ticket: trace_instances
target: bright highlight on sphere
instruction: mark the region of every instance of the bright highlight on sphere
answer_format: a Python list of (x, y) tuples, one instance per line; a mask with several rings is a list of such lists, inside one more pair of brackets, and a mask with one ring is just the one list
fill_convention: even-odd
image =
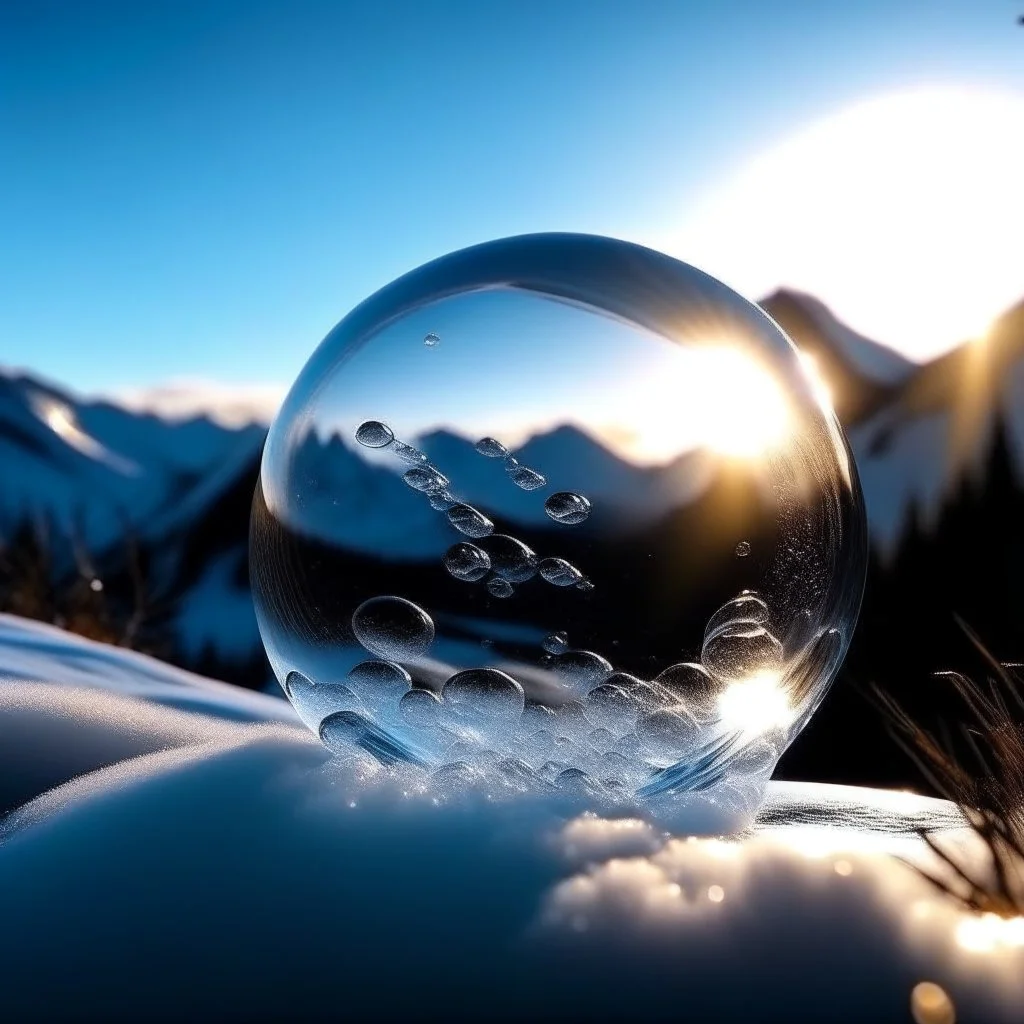
[(737, 680), (724, 689), (718, 698), (718, 711), (722, 721), (745, 736), (754, 737), (776, 729), (788, 727), (792, 723), (793, 713), (789, 699), (778, 675), (765, 671), (747, 679)]
[(702, 272), (646, 248), (591, 236), (537, 235), (494, 242), (444, 257), (401, 278), (361, 304), (327, 336), (294, 385), (268, 435), (252, 516), (251, 573), (260, 628), (271, 664), (302, 719), (334, 753), (424, 770), (441, 790), (484, 777), (500, 791), (545, 788), (606, 802), (680, 806), (697, 799), (752, 810), (776, 761), (821, 700), (840, 664), (856, 620), (865, 569), (864, 513), (854, 467), (835, 416), (789, 341), (762, 311)]
[(759, 156), (697, 204), (665, 247), (686, 254), (749, 295), (763, 296), (782, 284), (818, 295), (848, 325), (916, 359), (929, 359), (963, 342), (983, 335), (991, 321), (1023, 295), (1024, 267), (1017, 240), (1024, 236), (1024, 207), (1019, 194), (1024, 175), (1024, 96), (947, 87), (925, 88), (863, 101), (811, 126)]

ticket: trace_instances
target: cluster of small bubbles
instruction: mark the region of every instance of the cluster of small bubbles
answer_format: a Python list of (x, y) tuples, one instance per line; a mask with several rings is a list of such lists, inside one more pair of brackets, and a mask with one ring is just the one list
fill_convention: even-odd
[(568, 648), (568, 638), (566, 632), (556, 632), (546, 636), (542, 642), (542, 646), (543, 650), (552, 655), (558, 655), (564, 653)]
[(371, 448), (381, 448), (390, 445), (394, 440), (394, 435), (391, 429), (384, 423), (373, 420), (368, 420), (359, 425), (355, 432), (355, 437), (358, 443)]
[(751, 552), (751, 546), (749, 542), (744, 540), (739, 542), (736, 546), (735, 551), (736, 556), (741, 558), (749, 556)]
[(465, 535), (475, 539), (479, 539), (493, 534), (494, 528), (493, 522), (472, 506), (464, 503), (456, 503), (447, 510), (447, 517), (451, 525)]
[(436, 347), (440, 342), (440, 337), (435, 333), (429, 333), (424, 336), (423, 342), (426, 347)]
[(493, 577), (487, 581), (486, 587), (491, 596), (501, 599), (511, 598), (515, 590), (508, 581), (500, 577)]
[(424, 610), (412, 602), (398, 596), (380, 596), (363, 601), (354, 611), (351, 620), (351, 628), (358, 642), (367, 650), (381, 658), (391, 661), (415, 659), (425, 652), (433, 640), (435, 632), (433, 621)]
[(544, 507), (546, 513), (553, 521), (566, 525), (578, 525), (588, 519), (591, 509), (591, 503), (586, 497), (578, 493), (562, 491), (550, 495), (545, 502)]
[(579, 570), (563, 558), (544, 558), (539, 564), (538, 569), (539, 573), (543, 579), (554, 586), (563, 587), (573, 586), (579, 583), (583, 577)]
[(505, 458), (509, 454), (507, 448), (500, 442), (494, 438), (490, 437), (484, 437), (476, 442), (475, 446), (475, 450), (480, 454), (490, 458)]
[(444, 564), (449, 573), (457, 579), (469, 582), (475, 582), (481, 580), (491, 570), (491, 559), (487, 552), (475, 545), (467, 542), (459, 542), (449, 548), (444, 557)]

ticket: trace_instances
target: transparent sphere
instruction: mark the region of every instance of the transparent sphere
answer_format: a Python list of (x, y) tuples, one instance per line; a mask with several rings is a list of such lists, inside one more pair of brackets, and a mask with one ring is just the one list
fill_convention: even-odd
[(651, 250), (595, 236), (535, 235), (493, 242), (449, 255), (400, 278), (358, 306), (328, 335), (304, 368), (269, 432), (251, 521), (251, 573), (260, 628), (271, 665), (303, 720), (333, 750), (360, 748), (384, 763), (409, 762), (450, 781), (503, 771), (508, 781), (618, 799), (674, 799), (683, 794), (755, 794), (824, 696), (845, 654), (858, 613), (867, 559), (862, 497), (851, 455), (824, 389), (775, 322), (711, 276)]

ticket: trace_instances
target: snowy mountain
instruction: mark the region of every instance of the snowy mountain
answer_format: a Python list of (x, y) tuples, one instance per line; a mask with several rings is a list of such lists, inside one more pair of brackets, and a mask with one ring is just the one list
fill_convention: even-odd
[(0, 523), (9, 527), (27, 518), (48, 519), (57, 535), (72, 536), (97, 549), (114, 542), (128, 529), (141, 530), (152, 517), (203, 485), (223, 461), (260, 450), (265, 430), (255, 425), (229, 431), (203, 416), (176, 422), (130, 411), (112, 403), (83, 401), (53, 386), (26, 375), (0, 373), (0, 464), (5, 484), (0, 489)]
[[(9, 536), (26, 518), (48, 516), (54, 537), (78, 537), (104, 562), (108, 575), (127, 571), (119, 546), (128, 528), (145, 549), (150, 580), (169, 617), (173, 658), (185, 664), (236, 678), (253, 678), (262, 652), (248, 589), (247, 528), (265, 428), (256, 424), (231, 429), (204, 415), (176, 422), (102, 401), (85, 401), (26, 375), (0, 372), (0, 465), (5, 470), (0, 495), (0, 535)], [(848, 431), (863, 481), (875, 549), (888, 564), (896, 558), (913, 530), (935, 530), (964, 485), (984, 487), (993, 445), (1004, 434), (1011, 470), (1024, 480), (1024, 304), (1004, 314), (987, 336), (921, 367), (846, 328), (817, 299), (782, 290), (763, 301), (766, 309), (818, 366)], [(309, 476), (320, 483), (310, 497), (315, 514), (330, 518), (335, 537), (340, 523), (353, 550), (413, 559), (441, 550), (450, 540), (442, 520), (391, 471), (363, 461), (338, 438), (309, 444)], [(520, 454), (561, 488), (582, 488), (609, 507), (655, 509), (669, 506), (707, 483), (699, 463), (673, 474), (626, 464), (591, 437), (565, 425), (528, 441)], [(539, 502), (507, 483), (498, 461), (480, 458), (467, 439), (441, 431), (420, 439), (420, 446), (443, 472), (459, 482), (463, 497), (495, 507), (504, 518), (528, 530), (544, 526)], [(422, 529), (396, 531), (392, 523), (410, 523), (421, 514)], [(402, 515), (382, 515), (382, 510), (400, 508)]]

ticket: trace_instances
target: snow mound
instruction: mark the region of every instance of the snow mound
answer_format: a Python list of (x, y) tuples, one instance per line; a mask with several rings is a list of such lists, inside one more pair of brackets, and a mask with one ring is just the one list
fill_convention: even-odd
[(236, 715), (228, 715), (232, 689), (40, 627), (0, 621), (0, 778), (20, 790), (0, 828), (0, 979), (6, 1018), (20, 1020), (615, 1020), (908, 1021), (912, 988), (924, 980), (943, 986), (964, 1021), (1016, 1021), (1024, 998), (1024, 945), (962, 914), (892, 855), (924, 856), (915, 828), (934, 829), (944, 842), (967, 842), (953, 807), (907, 794), (792, 783), (776, 785), (757, 827), (740, 841), (668, 835), (648, 820), (602, 820), (578, 806), (471, 791), (444, 794), (410, 775), (392, 775), (362, 761), (334, 762), (306, 731), (289, 722), (283, 702), (237, 691)]

